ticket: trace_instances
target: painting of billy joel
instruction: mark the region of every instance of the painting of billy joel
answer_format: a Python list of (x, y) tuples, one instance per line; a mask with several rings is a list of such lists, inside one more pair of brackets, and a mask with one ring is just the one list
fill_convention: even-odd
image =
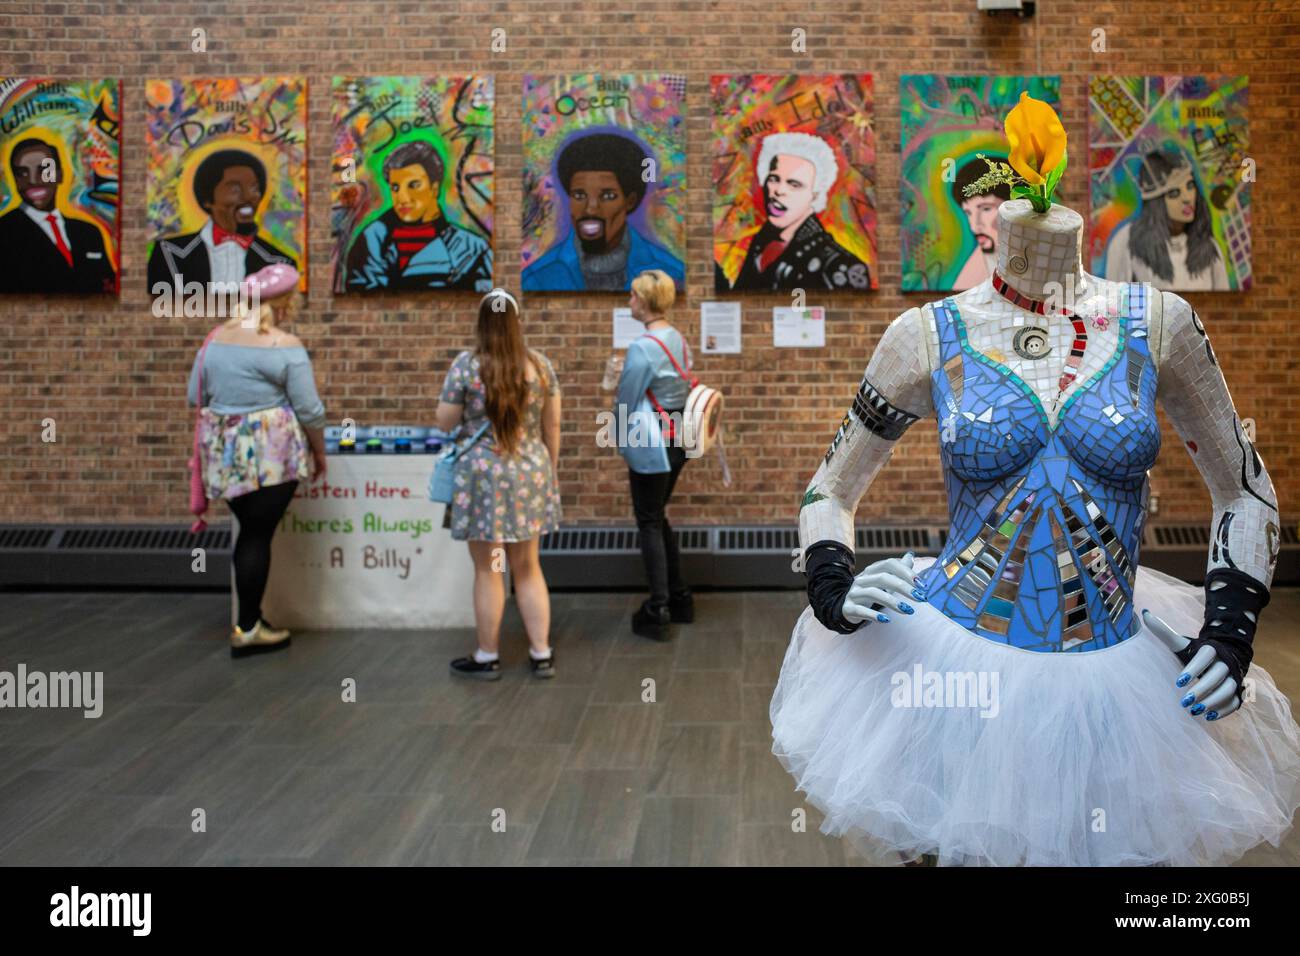
[(332, 271), (334, 292), (449, 290), (489, 291), (493, 286), (493, 177), (494, 93), (492, 77), (335, 77), (332, 86), (334, 145), (331, 223), (334, 240)]
[(0, 77), (0, 260), (7, 264), (0, 271), (0, 293), (71, 293), (116, 295), (119, 290), (120, 234), (120, 83), (116, 80), (71, 80)]
[(146, 217), (149, 240), (147, 274), (150, 295), (188, 294), (192, 286), (212, 292), (234, 292), (244, 277), (276, 262), (292, 264), (302, 275), (300, 289), (306, 290), (306, 203), (307, 83), (303, 77), (157, 79), (146, 82)]
[(902, 291), (963, 291), (989, 278), (996, 260), (998, 209), (1010, 196), (1009, 186), (994, 186), (984, 193), (966, 196), (964, 191), (989, 169), (980, 155), (1005, 163), (1010, 151), (1004, 130), (1005, 119), (1024, 91), (1059, 110), (1060, 76), (978, 76), (923, 74), (900, 76), (901, 223), (900, 230)]
[(868, 74), (826, 75), (741, 75), (712, 77), (714, 274), (716, 291), (868, 291), (876, 286), (875, 141), (872, 112), (872, 77)]
[(685, 218), (685, 76), (670, 74), (585, 74), (556, 77), (525, 76), (523, 80), (523, 129), (522, 290), (527, 291), (626, 291), (640, 272), (659, 268), (671, 276), (679, 289), (684, 287)]
[(1248, 153), (1247, 76), (1095, 76), (1089, 82), (1089, 113), (1091, 213), (1089, 255), (1091, 271), (1118, 282), (1145, 282), (1169, 291), (1248, 290), (1252, 281), (1250, 226), (1251, 188), (1255, 174)]

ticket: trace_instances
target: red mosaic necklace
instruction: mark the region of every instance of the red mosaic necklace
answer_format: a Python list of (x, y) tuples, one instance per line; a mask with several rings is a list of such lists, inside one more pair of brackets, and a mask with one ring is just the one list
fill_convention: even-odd
[[(1063, 393), (1077, 377), (1086, 347), (1088, 338), (1085, 320), (1070, 312), (1062, 311), (1057, 313), (1070, 322), (1074, 330), (1074, 337), (1063, 372), (1058, 381), (1057, 402)], [(1015, 289), (995, 270), (991, 279), (993, 288), (1002, 296), (1016, 306), (1039, 315), (1048, 315), (1046, 300), (1030, 297)]]

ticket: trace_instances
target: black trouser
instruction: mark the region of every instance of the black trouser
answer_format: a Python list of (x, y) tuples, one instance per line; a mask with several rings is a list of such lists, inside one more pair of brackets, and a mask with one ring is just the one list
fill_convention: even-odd
[(261, 617), (261, 602), (269, 576), (272, 537), (295, 492), (297, 480), (264, 487), (228, 500), (228, 505), (238, 520), (239, 526), (232, 557), (238, 601), (238, 626), (246, 631), (254, 627)]
[(666, 608), (670, 597), (684, 597), (688, 591), (681, 578), (679, 549), (672, 529), (665, 513), (665, 509), (686, 459), (685, 449), (673, 445), (666, 449), (670, 468), (667, 473), (645, 474), (629, 471), (632, 502), (639, 533), (641, 551), (652, 595), (646, 603), (653, 609)]

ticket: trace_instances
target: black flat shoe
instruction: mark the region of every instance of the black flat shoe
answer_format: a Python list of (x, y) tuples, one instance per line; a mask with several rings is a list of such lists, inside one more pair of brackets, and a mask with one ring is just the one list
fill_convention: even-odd
[(643, 604), (632, 616), (632, 629), (635, 634), (662, 642), (670, 639), (670, 626), (672, 617), (667, 607), (661, 608), (656, 611)]
[(451, 673), (456, 676), (485, 681), (498, 681), (501, 676), (499, 659), (488, 663), (480, 663), (471, 656), (454, 659), (450, 664)]
[(533, 678), (544, 679), (554, 678), (555, 674), (555, 652), (552, 650), (550, 657), (540, 660), (529, 657)]
[(685, 594), (677, 597), (671, 598), (668, 606), (672, 623), (692, 623), (695, 618), (693, 595), (689, 592)]

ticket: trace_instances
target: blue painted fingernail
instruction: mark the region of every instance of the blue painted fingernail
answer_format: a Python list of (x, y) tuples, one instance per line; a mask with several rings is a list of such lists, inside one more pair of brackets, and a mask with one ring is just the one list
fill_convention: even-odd
[(913, 608), (905, 602), (899, 601), (899, 608), (903, 613), (908, 614), (914, 614), (914, 608)]
[(1191, 708), (1190, 712), (1193, 716), (1197, 716), (1206, 710), (1205, 704), (1198, 704)]
[(1180, 688), (1186, 686), (1186, 684), (1190, 682), (1191, 678), (1189, 674), (1183, 674), (1177, 679), (1176, 686)]
[(888, 623), (891, 619), (885, 614), (881, 613), (882, 614), (878, 614), (878, 621), (884, 623)]
[(1187, 707), (1193, 702), (1195, 698), (1194, 694), (1189, 693), (1181, 700), (1181, 704), (1183, 707)]
[(1220, 714), (1216, 711), (1210, 711), (1206, 718), (1207, 721), (1211, 721), (1219, 719)]
[(919, 589), (913, 589), (912, 594), (913, 597), (918, 600), (923, 601), (925, 600), (926, 596), (925, 592)]

